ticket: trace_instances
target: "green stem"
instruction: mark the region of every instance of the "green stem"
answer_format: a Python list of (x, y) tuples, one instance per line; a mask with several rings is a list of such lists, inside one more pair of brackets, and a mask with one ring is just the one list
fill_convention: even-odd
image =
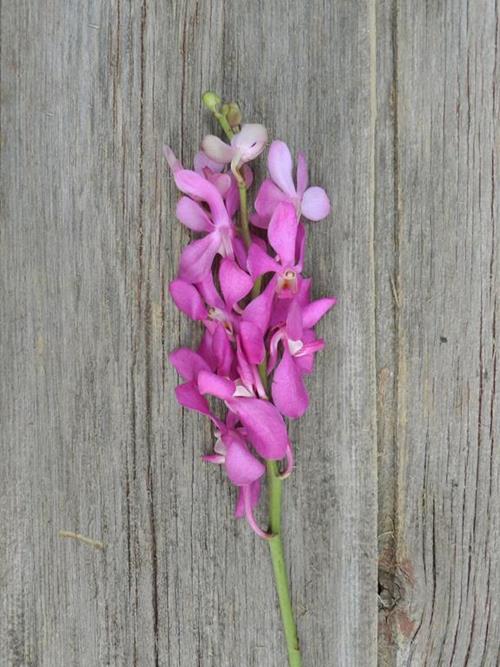
[(240, 213), (241, 231), (246, 247), (249, 248), (251, 241), (251, 237), (249, 227), (247, 197), (247, 189), (242, 175), (238, 173), (237, 177), (238, 183), (240, 202)]
[(226, 118), (222, 113), (216, 111), (213, 112), (215, 117), (218, 121), (227, 137), (231, 141), (232, 137), (233, 139), (234, 134)]
[(269, 544), (276, 588), (278, 596), (288, 652), (289, 667), (301, 667), (301, 655), (290, 595), (281, 533), (281, 510), (282, 482), (279, 476), (278, 464), (274, 461), (267, 461), (267, 475), (269, 499), (269, 530), (274, 536), (268, 540)]

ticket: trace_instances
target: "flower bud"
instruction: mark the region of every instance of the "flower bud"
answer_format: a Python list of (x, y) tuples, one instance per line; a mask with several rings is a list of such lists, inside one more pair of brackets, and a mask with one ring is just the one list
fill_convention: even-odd
[(227, 110), (225, 113), (228, 122), (232, 129), (234, 129), (240, 126), (242, 119), (242, 115), (239, 107), (237, 103), (232, 102), (227, 105)]
[(202, 99), (203, 103), (208, 109), (214, 113), (218, 112), (218, 110), (222, 102), (221, 98), (218, 95), (211, 91), (208, 91), (203, 94)]

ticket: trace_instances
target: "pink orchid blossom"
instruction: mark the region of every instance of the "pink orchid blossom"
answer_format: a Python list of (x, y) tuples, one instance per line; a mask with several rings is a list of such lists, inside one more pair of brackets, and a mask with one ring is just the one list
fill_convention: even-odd
[(239, 169), (240, 166), (256, 158), (264, 149), (267, 142), (267, 131), (264, 126), (257, 124), (244, 124), (241, 129), (240, 132), (234, 135), (229, 146), (215, 135), (209, 135), (205, 137), (202, 143), (202, 148), (204, 152), (211, 160), (222, 165), (230, 163), (232, 171)]
[(222, 429), (215, 432), (216, 442), (214, 446), (214, 453), (202, 457), (204, 461), (224, 466), (228, 478), (239, 490), (237, 503), (234, 515), (239, 518), (244, 516), (255, 533), (264, 539), (270, 536), (258, 526), (253, 514), (253, 510), (258, 503), (260, 496), (260, 479), (265, 473), (265, 468), (261, 461), (251, 454), (243, 438), (236, 430), (221, 424)]
[[(274, 369), (272, 388), (272, 395), (274, 403), (283, 415), (293, 419), (299, 418), (306, 412), (309, 403), (308, 394), (303, 379), (304, 374), (311, 373), (313, 366), (315, 353), (324, 348), (324, 340), (316, 338), (312, 328), (319, 320), (335, 303), (335, 298), (323, 298), (301, 308), (296, 300), (291, 302), (285, 325), (277, 329), (271, 337), (268, 373)], [(275, 369), (280, 341), (283, 347), (283, 353), (280, 361)]]
[[(235, 233), (233, 224), (227, 212), (221, 195), (215, 186), (194, 171), (181, 169), (173, 173), (178, 190), (189, 196), (182, 197), (179, 201), (176, 208), (176, 215), (183, 224), (194, 231), (207, 233), (203, 238), (192, 242), (184, 249), (180, 259), (179, 278), (191, 283), (199, 282), (209, 273), (216, 255), (233, 257), (233, 240)], [(210, 216), (206, 211), (193, 197), (197, 198), (207, 204), (210, 211)]]
[(278, 276), (276, 292), (280, 298), (293, 298), (298, 292), (303, 261), (305, 233), (303, 226), (299, 224), (294, 207), (289, 203), (281, 202), (274, 211), (268, 229), (268, 242), (276, 254), (276, 259), (271, 258), (260, 245), (253, 242), (249, 249), (247, 264), (250, 274), (254, 280), (263, 274), (271, 272)]
[(330, 211), (330, 202), (324, 189), (316, 186), (308, 187), (307, 161), (302, 153), (298, 153), (297, 164), (297, 176), (295, 185), (292, 174), (293, 166), (291, 154), (287, 145), (282, 141), (277, 140), (272, 142), (268, 156), (268, 168), (271, 178), (264, 181), (260, 189), (255, 202), (256, 213), (251, 218), (253, 224), (260, 227), (266, 228), (273, 213), (280, 202), (290, 202), (294, 207), (298, 217), (303, 216), (312, 221), (318, 221), (327, 217)]

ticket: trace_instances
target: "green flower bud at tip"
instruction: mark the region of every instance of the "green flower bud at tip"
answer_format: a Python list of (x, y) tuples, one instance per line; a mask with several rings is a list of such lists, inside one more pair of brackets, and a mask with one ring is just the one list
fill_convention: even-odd
[(211, 111), (215, 113), (219, 110), (218, 109), (222, 102), (221, 98), (212, 91), (208, 91), (203, 94), (202, 99), (204, 105)]

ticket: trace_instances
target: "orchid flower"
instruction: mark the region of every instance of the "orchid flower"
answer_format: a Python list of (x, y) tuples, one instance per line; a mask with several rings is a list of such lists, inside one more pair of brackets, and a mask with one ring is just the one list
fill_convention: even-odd
[(292, 298), (298, 292), (303, 260), (305, 233), (303, 226), (299, 224), (295, 209), (290, 203), (279, 203), (274, 211), (268, 229), (268, 240), (270, 245), (276, 253), (276, 259), (271, 258), (256, 242), (251, 244), (248, 254), (247, 266), (251, 275), (254, 280), (265, 273), (271, 272), (278, 276), (276, 288), (277, 295), (281, 298)]
[(232, 172), (238, 169), (244, 164), (256, 158), (264, 149), (267, 142), (267, 131), (265, 127), (259, 124), (245, 124), (238, 133), (234, 135), (229, 146), (219, 138), (213, 135), (207, 135), (202, 142), (202, 148), (204, 152), (211, 160), (222, 165), (230, 163)]
[(306, 158), (302, 153), (298, 153), (296, 185), (292, 174), (293, 166), (291, 154), (287, 145), (282, 141), (277, 140), (272, 142), (268, 156), (268, 168), (271, 178), (264, 181), (260, 189), (255, 202), (256, 215), (251, 218), (253, 224), (259, 227), (266, 228), (277, 205), (281, 202), (290, 202), (296, 210), (297, 217), (303, 216), (312, 221), (318, 221), (323, 219), (330, 213), (330, 202), (324, 189), (316, 186), (308, 187), (308, 175)]
[(315, 353), (324, 348), (324, 340), (316, 338), (312, 328), (319, 320), (336, 302), (334, 298), (323, 298), (301, 308), (296, 300), (292, 301), (290, 305), (285, 325), (277, 329), (272, 336), (270, 342), (270, 354), (268, 368), (269, 373), (276, 367), (279, 342), (283, 347), (283, 352), (281, 360), (274, 371), (272, 387), (272, 395), (274, 403), (285, 416), (295, 419), (301, 417), (307, 409), (309, 401), (307, 391), (303, 379), (303, 375), (311, 372), (313, 367)]
[[(213, 261), (216, 255), (233, 257), (233, 250), (234, 226), (227, 212), (221, 194), (214, 185), (193, 171), (181, 169), (174, 172), (175, 183), (181, 192), (188, 196), (182, 197), (177, 204), (176, 215), (183, 224), (194, 231), (207, 233), (204, 238), (191, 242), (184, 250), (180, 258), (179, 278), (191, 283), (200, 282), (211, 270)], [(206, 211), (193, 197), (197, 197), (208, 205), (210, 212), (210, 216)]]
[(260, 479), (265, 473), (265, 468), (261, 461), (251, 454), (244, 440), (236, 430), (221, 425), (222, 429), (215, 432), (216, 440), (214, 447), (214, 453), (202, 457), (205, 462), (223, 465), (229, 479), (239, 490), (235, 514), (238, 518), (244, 516), (255, 533), (264, 539), (270, 536), (258, 526), (254, 517), (253, 510), (258, 503), (260, 496)]

